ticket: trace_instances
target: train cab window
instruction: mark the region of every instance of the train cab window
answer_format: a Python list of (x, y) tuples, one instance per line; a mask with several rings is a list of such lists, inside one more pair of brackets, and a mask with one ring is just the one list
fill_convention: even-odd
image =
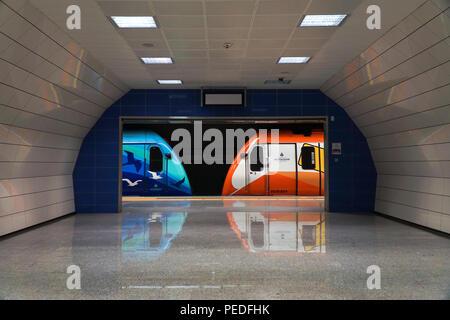
[(315, 168), (315, 148), (312, 146), (303, 146), (301, 150), (301, 158), (302, 168), (306, 170), (314, 170)]
[(163, 167), (163, 156), (161, 150), (158, 148), (160, 147), (152, 146), (149, 151), (150, 155), (149, 166), (149, 170), (153, 172), (157, 172), (162, 171)]
[(250, 157), (250, 170), (253, 171), (262, 171), (263, 167), (264, 167), (263, 162), (263, 148), (260, 146), (255, 146), (251, 152)]

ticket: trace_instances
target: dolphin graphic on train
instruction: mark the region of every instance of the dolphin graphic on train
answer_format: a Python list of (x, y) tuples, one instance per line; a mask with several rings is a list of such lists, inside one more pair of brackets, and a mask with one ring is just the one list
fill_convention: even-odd
[(271, 132), (260, 132), (251, 137), (248, 141), (239, 151), (230, 167), (225, 180), (222, 191), (222, 196), (241, 195), (279, 195), (324, 196), (324, 175), (325, 171), (324, 150), (324, 132), (320, 129), (313, 129), (299, 134), (289, 130), (280, 130), (276, 136)]
[(128, 196), (188, 196), (192, 195), (190, 183), (182, 163), (176, 154), (166, 141), (161, 136), (154, 132), (149, 130), (131, 130), (123, 132), (122, 173), (122, 183), (123, 195)]

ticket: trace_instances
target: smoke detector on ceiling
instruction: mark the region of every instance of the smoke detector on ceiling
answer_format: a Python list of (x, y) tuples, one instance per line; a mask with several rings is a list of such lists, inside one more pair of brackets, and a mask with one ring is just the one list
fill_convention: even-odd
[(225, 42), (223, 45), (224, 48), (227, 49), (231, 48), (233, 44), (229, 42)]

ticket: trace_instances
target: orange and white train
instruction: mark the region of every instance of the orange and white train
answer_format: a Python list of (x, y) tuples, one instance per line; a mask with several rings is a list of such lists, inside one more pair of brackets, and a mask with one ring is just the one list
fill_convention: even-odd
[(234, 195), (287, 195), (324, 196), (324, 176), (325, 170), (324, 162), (324, 131), (315, 129), (309, 134), (296, 134), (288, 130), (280, 130), (278, 135), (273, 135), (270, 131), (266, 133), (259, 133), (250, 138), (237, 154), (227, 174), (221, 194), (225, 196)]

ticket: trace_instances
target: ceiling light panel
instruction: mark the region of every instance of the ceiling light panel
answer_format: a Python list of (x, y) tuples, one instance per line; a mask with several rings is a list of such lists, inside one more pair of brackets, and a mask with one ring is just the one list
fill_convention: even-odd
[(292, 64), (307, 63), (310, 59), (310, 57), (282, 57), (278, 60), (278, 64)]
[(339, 26), (344, 19), (348, 15), (344, 14), (338, 14), (336, 15), (306, 15), (302, 21), (300, 25), (300, 27), (310, 27), (331, 26)]
[(158, 83), (163, 85), (167, 85), (182, 84), (182, 80), (157, 80)]
[(172, 58), (168, 57), (141, 57), (141, 60), (146, 64), (173, 64), (173, 62)]
[(111, 18), (114, 22), (119, 28), (158, 28), (157, 24), (152, 16), (111, 16)]

